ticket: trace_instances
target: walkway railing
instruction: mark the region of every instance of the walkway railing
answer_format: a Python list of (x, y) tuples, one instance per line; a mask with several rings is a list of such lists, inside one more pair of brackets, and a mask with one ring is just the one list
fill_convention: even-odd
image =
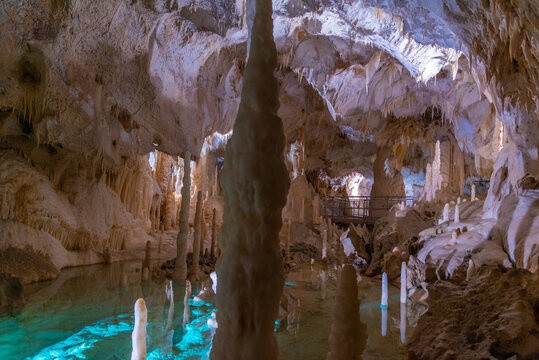
[(369, 196), (352, 196), (347, 198), (343, 197), (327, 197), (324, 199), (323, 210), (324, 217), (331, 218), (332, 222), (339, 223), (373, 224), (377, 219), (386, 215), (393, 206), (403, 202), (408, 206), (413, 206), (413, 197), (409, 196), (381, 196), (377, 197)]

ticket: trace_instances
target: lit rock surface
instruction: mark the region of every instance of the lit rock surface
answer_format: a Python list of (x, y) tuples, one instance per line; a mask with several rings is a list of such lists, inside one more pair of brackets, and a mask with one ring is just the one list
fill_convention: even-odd
[[(174, 227), (176, 216), (167, 177), (152, 176), (147, 154), (155, 149), (175, 157), (191, 153), (194, 160), (199, 158), (207, 136), (231, 131), (239, 107), (247, 50), (249, 17), (242, 1), (218, 0), (142, 1), (114, 0), (103, 4), (88, 0), (74, 1), (3, 0), (0, 6), (0, 48), (11, 50), (0, 53), (0, 146), (3, 160), (0, 164), (0, 225), (11, 233), (6, 247), (21, 249), (25, 240), (33, 253), (49, 243), (82, 253), (60, 262), (48, 251), (42, 254), (58, 268), (104, 261), (108, 253), (143, 245), (157, 223)], [(488, 222), (508, 214), (500, 207), (505, 198), (528, 190), (519, 201), (514, 222), (500, 224), (502, 246), (516, 266), (537, 270), (537, 232), (518, 230), (537, 227), (538, 130), (539, 56), (537, 42), (538, 4), (532, 1), (374, 0), (314, 1), (274, 0), (272, 10), (278, 67), (274, 73), (279, 81), (277, 114), (283, 120), (287, 166), (304, 175), (319, 195), (380, 194), (404, 194), (413, 184), (425, 186), (426, 164), (437, 162), (436, 143), (440, 140), (442, 188), (439, 201), (447, 201), (444, 191), (461, 194), (465, 175), (489, 177), (491, 186), (484, 202), (483, 217)], [(14, 175), (26, 178), (19, 185), (12, 179)], [(163, 164), (175, 163), (175, 159), (164, 159)]]

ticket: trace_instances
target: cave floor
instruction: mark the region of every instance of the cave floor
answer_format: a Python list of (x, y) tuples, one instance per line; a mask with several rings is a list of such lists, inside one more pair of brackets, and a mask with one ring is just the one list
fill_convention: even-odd
[[(209, 286), (209, 280), (194, 283), (190, 301), (189, 320), (183, 327), (185, 284), (174, 283), (174, 313), (171, 329), (184, 329), (179, 331), (167, 331), (169, 304), (165, 290), (165, 280), (154, 279), (148, 282), (141, 282), (140, 261), (64, 269), (56, 280), (26, 286), (24, 292), (24, 305), (9, 312), (0, 313), (0, 359), (129, 359), (131, 351), (131, 334), (133, 327), (133, 305), (138, 297), (144, 297), (148, 310), (147, 336), (148, 340), (148, 359), (207, 359), (214, 331), (207, 322), (215, 308), (210, 302), (196, 302), (192, 299), (205, 287)], [(275, 329), (280, 349), (280, 359), (325, 359), (329, 348), (328, 341), (340, 268), (336, 266), (325, 267), (305, 265), (294, 269), (286, 276), (286, 289), (290, 299), (299, 304), (277, 321)], [(361, 321), (367, 324), (368, 339), (366, 349), (363, 354), (363, 359), (406, 359), (406, 346), (401, 343), (401, 310), (397, 287), (390, 286), (390, 302), (388, 311), (386, 336), (382, 336), (382, 312), (379, 307), (380, 279), (363, 278), (359, 283), (359, 296), (361, 300)], [(406, 339), (410, 336), (420, 315), (427, 309), (408, 301), (407, 312)], [(119, 287), (124, 272), (127, 276), (129, 285), (125, 287)]]

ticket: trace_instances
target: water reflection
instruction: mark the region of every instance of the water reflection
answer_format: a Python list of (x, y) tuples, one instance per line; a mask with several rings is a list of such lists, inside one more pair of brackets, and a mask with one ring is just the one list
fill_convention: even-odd
[[(52, 359), (56, 358), (129, 359), (131, 351), (131, 332), (133, 328), (133, 304), (140, 296), (145, 299), (148, 311), (147, 341), (148, 359), (207, 359), (215, 329), (213, 325), (216, 311), (212, 298), (206, 298), (199, 292), (211, 286), (210, 282), (179, 283), (163, 280), (142, 281), (141, 263), (135, 262), (67, 269), (56, 280), (27, 286), (24, 291), (26, 305), (13, 313), (0, 313), (0, 359)], [(292, 270), (288, 275), (284, 293), (288, 301), (275, 328), (279, 344), (281, 360), (296, 359), (324, 360), (329, 349), (328, 338), (341, 266), (307, 266)], [(361, 300), (361, 321), (367, 324), (368, 340), (363, 359), (406, 359), (406, 328), (414, 327), (424, 309), (411, 302), (399, 307), (399, 288), (389, 286), (389, 309), (379, 310), (381, 281), (359, 277), (359, 296)]]
[(401, 343), (405, 345), (406, 339), (406, 303), (401, 302), (400, 307), (400, 325)]

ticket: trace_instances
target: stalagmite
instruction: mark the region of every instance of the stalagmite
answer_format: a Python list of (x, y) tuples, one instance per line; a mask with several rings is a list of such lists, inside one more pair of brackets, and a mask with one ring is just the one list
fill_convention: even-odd
[(322, 260), (326, 259), (327, 257), (327, 237), (328, 232), (327, 230), (323, 230), (322, 233)]
[(142, 281), (148, 281), (150, 277), (149, 269), (147, 268), (143, 268), (142, 271)]
[(134, 329), (132, 333), (132, 351), (131, 360), (144, 360), (146, 357), (146, 335), (147, 313), (146, 305), (144, 299), (140, 298), (136, 302), (134, 308), (135, 316)]
[(476, 197), (476, 188), (475, 184), (472, 184), (471, 189), (471, 199), (469, 200), (473, 201), (477, 200)]
[(214, 177), (213, 190), (213, 196), (218, 196), (218, 167), (216, 164), (215, 169)]
[(211, 242), (211, 246), (210, 253), (211, 259), (215, 259), (216, 236), (216, 209), (214, 208), (212, 212), (212, 225)]
[(477, 271), (475, 264), (471, 258), (469, 261), (469, 263), (466, 275), (466, 281), (469, 281)]
[(456, 229), (454, 229), (451, 234), (451, 238), (448, 244), (449, 246), (453, 246), (456, 245), (457, 236), (458, 234)]
[(457, 204), (461, 204), (461, 199), (459, 196), (457, 199)]
[(454, 223), (459, 223), (460, 221), (459, 209), (459, 205), (457, 203), (455, 206)]
[(224, 218), (222, 233), (222, 253), (217, 265), (219, 288), (217, 295), (218, 312), (217, 319), (219, 326), (213, 341), (211, 359), (226, 360), (278, 359), (278, 351), (274, 328), (284, 282), (282, 270), (282, 257), (279, 240), (279, 232), (282, 226), (282, 210), (286, 203), (289, 181), (288, 173), (284, 160), (285, 139), (282, 121), (277, 115), (279, 104), (279, 85), (273, 74), (277, 64), (276, 48), (273, 39), (272, 1), (267, 0), (247, 0), (246, 5), (248, 27), (252, 27), (248, 40), (248, 59), (243, 76), (243, 87), (239, 109), (232, 137), (227, 146), (221, 178), (222, 190), (224, 194)]
[(356, 271), (352, 265), (345, 265), (341, 273), (334, 310), (334, 314), (330, 332), (329, 340), (330, 350), (327, 357), (328, 360), (358, 360), (363, 359), (361, 355), (366, 346), (367, 337), (366, 326), (360, 320), (360, 302), (358, 298), (358, 292)]
[(150, 241), (147, 241), (146, 243), (145, 254), (145, 258), (142, 265), (142, 269), (148, 268), (148, 269), (150, 268), (151, 254), (151, 245)]
[(407, 300), (407, 270), (406, 263), (402, 261), (401, 270), (401, 274), (400, 303), (405, 304)]
[(127, 287), (128, 285), (128, 278), (126, 273), (124, 271), (122, 274), (122, 277), (120, 281), (120, 287)]
[(380, 308), (385, 309), (389, 308), (388, 307), (388, 280), (387, 275), (384, 271), (382, 278), (382, 292)]
[(425, 187), (426, 201), (431, 203), (432, 199), (432, 173), (431, 164), (429, 163), (426, 168), (426, 179)]
[(448, 222), (449, 220), (449, 209), (450, 211), (449, 205), (447, 202), (444, 206), (443, 213), (443, 222)]
[(173, 279), (176, 281), (185, 281), (187, 274), (187, 266), (186, 262), (187, 250), (187, 242), (189, 231), (189, 217), (190, 195), (191, 180), (190, 159), (190, 153), (188, 150), (184, 156), (184, 167), (183, 186), (181, 192), (182, 198), (178, 221), (179, 225), (179, 230), (177, 238), (177, 253), (175, 266), (173, 274)]
[(202, 218), (201, 220), (202, 204), (202, 193), (200, 190), (197, 195), (197, 199), (194, 223), (193, 248), (193, 252), (192, 263), (190, 271), (189, 277), (194, 280), (198, 280), (200, 276), (200, 268), (199, 264), (201, 245), (201, 226)]

